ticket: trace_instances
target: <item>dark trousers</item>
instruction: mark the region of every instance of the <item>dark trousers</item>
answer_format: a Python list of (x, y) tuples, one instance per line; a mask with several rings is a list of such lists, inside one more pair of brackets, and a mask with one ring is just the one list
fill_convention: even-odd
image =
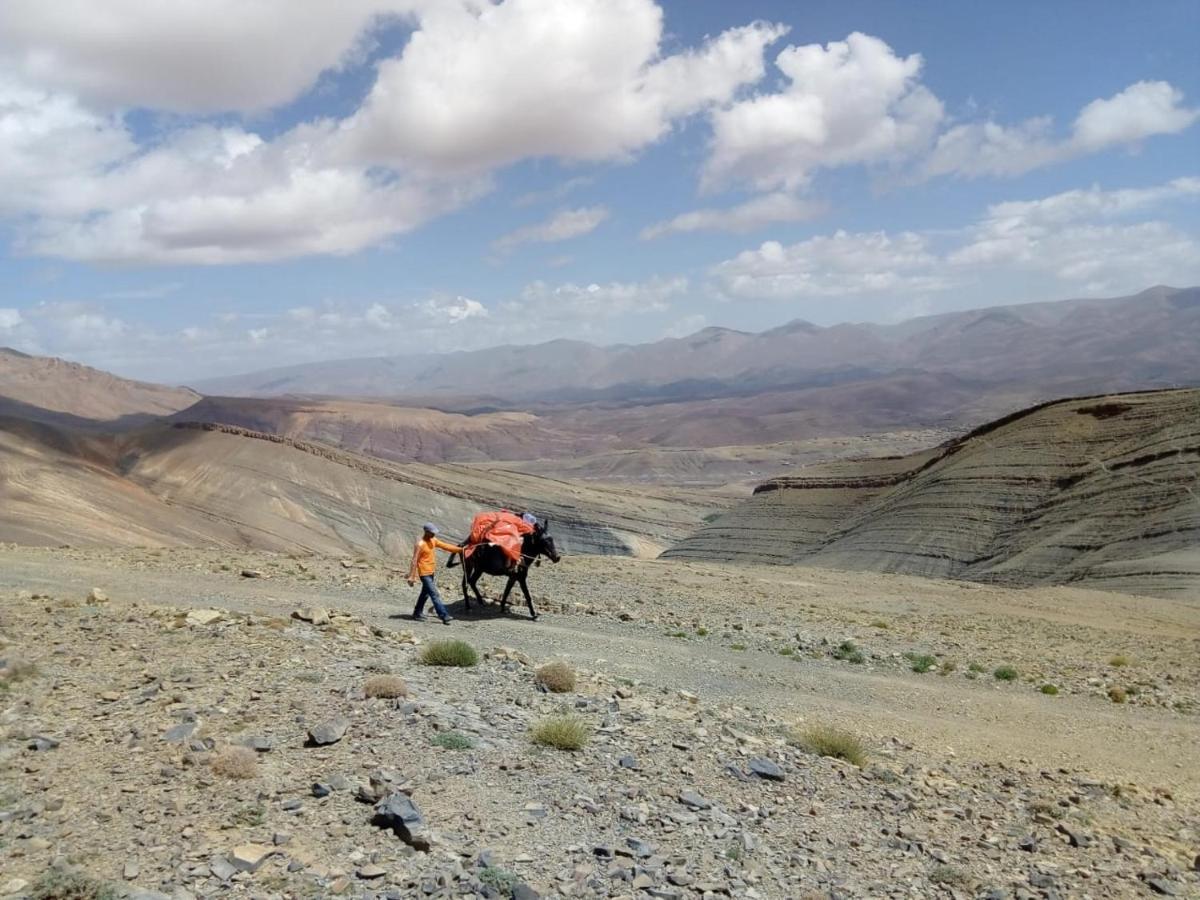
[(433, 575), (425, 575), (420, 577), (422, 587), (414, 609), (414, 616), (420, 616), (423, 612), (427, 600), (431, 601), (438, 616), (443, 619), (447, 618), (449, 614), (442, 600)]

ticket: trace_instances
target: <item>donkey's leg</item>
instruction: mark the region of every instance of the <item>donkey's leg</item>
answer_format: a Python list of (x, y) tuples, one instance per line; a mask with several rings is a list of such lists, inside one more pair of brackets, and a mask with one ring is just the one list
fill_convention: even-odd
[(508, 580), (501, 598), (501, 609), (502, 613), (507, 613), (507, 606), (510, 593), (517, 580), (516, 576), (509, 575)]
[(519, 584), (526, 600), (532, 621), (536, 621), (538, 617), (533, 602), (532, 598), (527, 586), (526, 579), (526, 573), (522, 573), (519, 579)]
[(470, 571), (470, 566), (468, 561), (464, 559), (462, 567), (462, 580), (461, 584), (463, 597), (464, 610), (469, 610), (470, 606), (470, 601), (468, 593), (468, 578)]
[(469, 585), (480, 605), (485, 605), (485, 601), (478, 587), (478, 582), (484, 571), (480, 568), (474, 570), (471, 577), (468, 581)]

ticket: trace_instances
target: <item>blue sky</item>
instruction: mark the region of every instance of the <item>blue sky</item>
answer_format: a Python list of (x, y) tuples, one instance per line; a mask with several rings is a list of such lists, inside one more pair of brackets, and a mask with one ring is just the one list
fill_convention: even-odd
[(179, 5), (142, 0), (7, 0), (0, 8), (0, 345), (75, 359), (137, 377), (177, 382), (315, 359), (459, 349), (569, 337), (601, 342), (647, 341), (717, 325), (757, 330), (787, 321), (886, 321), (979, 305), (1130, 293), (1157, 283), (1200, 284), (1200, 7), (1195, 2), (1007, 4), (857, 2), (815, 3), (618, 0), (272, 0)]

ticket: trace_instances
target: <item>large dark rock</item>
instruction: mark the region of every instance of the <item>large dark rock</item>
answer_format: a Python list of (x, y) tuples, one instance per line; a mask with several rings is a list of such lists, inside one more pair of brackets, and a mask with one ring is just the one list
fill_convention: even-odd
[(397, 792), (376, 803), (373, 824), (382, 828), (391, 828), (406, 843), (420, 851), (429, 851), (433, 838), (422, 812), (412, 799), (403, 793)]
[(341, 740), (349, 729), (350, 724), (349, 720), (343, 717), (337, 717), (321, 723), (310, 729), (308, 735), (310, 745), (319, 746), (332, 744)]
[(757, 776), (768, 780), (779, 781), (784, 781), (786, 776), (784, 771), (779, 765), (769, 758), (763, 757), (754, 757), (749, 760), (748, 765), (750, 772)]

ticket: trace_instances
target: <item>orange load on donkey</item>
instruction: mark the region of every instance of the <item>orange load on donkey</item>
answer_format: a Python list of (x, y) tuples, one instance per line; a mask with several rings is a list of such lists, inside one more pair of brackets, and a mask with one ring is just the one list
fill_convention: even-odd
[(517, 515), (507, 510), (479, 513), (474, 517), (464, 552), (464, 556), (469, 558), (477, 546), (489, 543), (498, 546), (511, 561), (513, 565), (520, 563), (524, 536), (534, 531), (534, 526)]

